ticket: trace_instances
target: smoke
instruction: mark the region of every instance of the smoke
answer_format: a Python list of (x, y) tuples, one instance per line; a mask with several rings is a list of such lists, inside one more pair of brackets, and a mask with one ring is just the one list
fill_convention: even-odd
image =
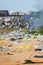
[(37, 11), (42, 10), (43, 10), (43, 0), (34, 0), (35, 4), (33, 4), (34, 7)]

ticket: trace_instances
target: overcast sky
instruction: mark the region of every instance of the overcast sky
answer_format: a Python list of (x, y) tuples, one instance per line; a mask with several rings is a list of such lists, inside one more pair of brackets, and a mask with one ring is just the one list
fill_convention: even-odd
[(39, 9), (43, 9), (43, 0), (0, 0), (0, 10), (4, 9), (7, 10), (12, 11), (10, 10), (18, 11), (22, 11), (27, 12), (31, 10), (36, 11), (41, 10)]

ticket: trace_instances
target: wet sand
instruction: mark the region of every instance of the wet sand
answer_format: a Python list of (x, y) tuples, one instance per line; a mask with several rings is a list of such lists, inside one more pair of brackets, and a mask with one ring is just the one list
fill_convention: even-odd
[[(12, 44), (12, 49), (10, 51), (2, 51), (2, 52), (0, 52), (0, 65), (43, 65), (43, 58), (34, 58), (35, 55), (39, 55), (40, 56), (43, 55), (43, 52), (40, 51), (35, 51), (35, 49), (34, 46), (38, 45), (39, 44), (43, 46), (43, 41), (39, 41), (40, 40), (36, 41), (36, 40), (28, 40), (26, 42), (18, 42), (18, 44), (15, 44), (17, 42), (5, 41), (4, 39), (3, 43), (4, 43), (4, 45), (7, 45), (7, 46), (9, 45)], [(32, 48), (20, 48), (20, 46), (24, 45), (23, 46), (29, 45), (32, 46)], [(37, 62), (33, 64), (31, 63), (29, 64), (29, 63), (25, 64), (25, 60), (30, 60), (34, 62)], [(1, 43), (1, 42), (0, 42)], [(38, 63), (37, 63), (38, 62)], [(42, 62), (42, 63), (41, 63)]]

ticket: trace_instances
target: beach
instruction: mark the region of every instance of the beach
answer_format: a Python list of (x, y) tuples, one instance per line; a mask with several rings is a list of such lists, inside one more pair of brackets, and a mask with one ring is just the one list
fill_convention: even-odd
[[(40, 56), (43, 55), (43, 51), (35, 51), (35, 46), (38, 45), (42, 45), (43, 47), (43, 41), (37, 40), (28, 40), (28, 38), (25, 42), (23, 41), (17, 41), (19, 42), (13, 41), (14, 42), (10, 41), (7, 41), (3, 40), (4, 45), (8, 46), (8, 45), (12, 44), (11, 50), (6, 51), (4, 50), (3, 49), (1, 53), (0, 51), (0, 65), (43, 65), (43, 58), (37, 58), (33, 57), (36, 55)], [(29, 60), (33, 61), (31, 62), (36, 62), (34, 63), (27, 63), (25, 62)], [(29, 47), (26, 47), (27, 46)]]

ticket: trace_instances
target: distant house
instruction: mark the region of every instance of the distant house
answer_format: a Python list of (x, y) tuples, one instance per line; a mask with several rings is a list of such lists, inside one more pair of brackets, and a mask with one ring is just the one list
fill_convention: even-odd
[(14, 11), (10, 11), (9, 14), (10, 15), (15, 15), (15, 12)]
[(6, 10), (0, 10), (0, 16), (5, 16), (9, 15), (9, 12)]
[(18, 14), (20, 15), (24, 15), (24, 12), (19, 11)]
[(10, 10), (9, 15), (19, 15), (19, 13), (14, 11), (11, 11)]

